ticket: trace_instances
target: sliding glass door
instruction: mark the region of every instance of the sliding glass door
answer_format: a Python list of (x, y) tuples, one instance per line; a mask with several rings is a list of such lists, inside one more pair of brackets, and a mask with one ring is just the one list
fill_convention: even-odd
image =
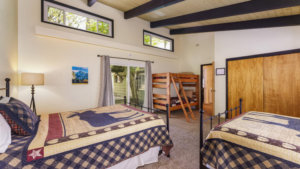
[(144, 101), (145, 77), (145, 71), (143, 67), (130, 67), (130, 77), (129, 81), (130, 95), (130, 102), (134, 104), (143, 105)]
[(127, 67), (125, 66), (112, 65), (111, 68), (112, 78), (113, 84), (113, 88), (115, 104), (120, 104), (124, 103), (123, 98), (124, 100), (124, 96), (127, 96), (127, 90), (128, 92), (127, 83)]
[(112, 61), (111, 67), (113, 86), (115, 104), (123, 104), (124, 102), (124, 96), (128, 97), (127, 98), (127, 102), (129, 102), (133, 104), (142, 105), (143, 105), (144, 101), (145, 87), (145, 70), (143, 66), (139, 64), (135, 65), (131, 63), (131, 64), (122, 63), (114, 62)]

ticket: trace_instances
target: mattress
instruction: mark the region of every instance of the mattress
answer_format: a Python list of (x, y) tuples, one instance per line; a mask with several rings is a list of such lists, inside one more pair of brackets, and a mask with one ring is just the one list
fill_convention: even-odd
[(224, 168), (276, 168), (280, 169), (293, 168), (300, 168), (300, 118), (285, 116), (262, 112), (248, 112), (214, 128), (209, 134), (201, 151), (204, 165), (210, 166), (213, 168), (223, 169)]
[(24, 137), (14, 136), (12, 144), (5, 154), (0, 154), (0, 168), (62, 168), (66, 167), (77, 168), (89, 168), (93, 167), (102, 169), (112, 167), (126, 160), (142, 154), (154, 147), (161, 147), (167, 155), (173, 145), (163, 120), (156, 115), (138, 110), (134, 108), (123, 105), (116, 105), (105, 107), (85, 110), (41, 115), (39, 123), (35, 135), (28, 137)]
[[(171, 108), (172, 107), (180, 105), (180, 101), (178, 97), (171, 97), (170, 100), (171, 103), (170, 104)], [(197, 102), (197, 97), (193, 97), (193, 98), (188, 97), (188, 99), (190, 103), (194, 103)], [(165, 106), (165, 104), (157, 103), (153, 103), (155, 104), (163, 106)], [(186, 101), (185, 100), (182, 96), (182, 100), (185, 105)]]

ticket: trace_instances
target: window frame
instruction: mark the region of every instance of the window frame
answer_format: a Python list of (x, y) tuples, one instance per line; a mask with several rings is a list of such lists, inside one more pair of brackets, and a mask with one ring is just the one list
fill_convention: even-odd
[[(174, 39), (161, 35), (160, 35), (156, 33), (145, 30), (143, 30), (143, 45), (146, 46), (155, 48), (168, 51), (170, 52), (174, 52)], [(167, 40), (165, 41), (170, 41), (171, 43), (171, 48), (170, 50), (165, 48), (162, 48), (154, 46), (151, 44), (152, 40), (151, 36), (152, 38), (152, 36), (156, 37), (160, 39)], [(145, 34), (149, 34), (151, 35), (150, 38), (150, 45), (146, 44), (145, 43)]]
[[(107, 37), (114, 38), (114, 20), (100, 15), (71, 6), (55, 1), (51, 0), (41, 0), (41, 22), (49, 24), (63, 27), (80, 31), (89, 33), (103, 36)], [(96, 32), (93, 32), (81, 29), (68, 26), (65, 25), (66, 20), (65, 12), (70, 12), (80, 16), (87, 17), (87, 19), (94, 19), (98, 21), (105, 21), (111, 22), (110, 27), (111, 27), (110, 30), (111, 33), (108, 35), (103, 34)], [(48, 12), (47, 8), (45, 11), (45, 6), (50, 6), (64, 11), (64, 24), (59, 24), (47, 21), (48, 20), (44, 18), (47, 17)], [(52, 6), (44, 3), (49, 3), (54, 5)], [(98, 22), (97, 23), (97, 30), (98, 32)], [(66, 11), (65, 9), (67, 8), (68, 10)]]

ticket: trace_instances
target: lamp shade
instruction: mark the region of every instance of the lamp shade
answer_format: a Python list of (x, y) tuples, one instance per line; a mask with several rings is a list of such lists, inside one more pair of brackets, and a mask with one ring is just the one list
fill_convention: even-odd
[(21, 73), (21, 84), (24, 85), (44, 85), (44, 74), (42, 73)]

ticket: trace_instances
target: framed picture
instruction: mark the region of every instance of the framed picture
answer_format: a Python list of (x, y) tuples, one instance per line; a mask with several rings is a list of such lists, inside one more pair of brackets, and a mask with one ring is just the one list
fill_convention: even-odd
[(88, 68), (86, 67), (80, 67), (72, 66), (72, 84), (88, 84)]
[(216, 75), (225, 75), (226, 73), (225, 68), (216, 68)]

